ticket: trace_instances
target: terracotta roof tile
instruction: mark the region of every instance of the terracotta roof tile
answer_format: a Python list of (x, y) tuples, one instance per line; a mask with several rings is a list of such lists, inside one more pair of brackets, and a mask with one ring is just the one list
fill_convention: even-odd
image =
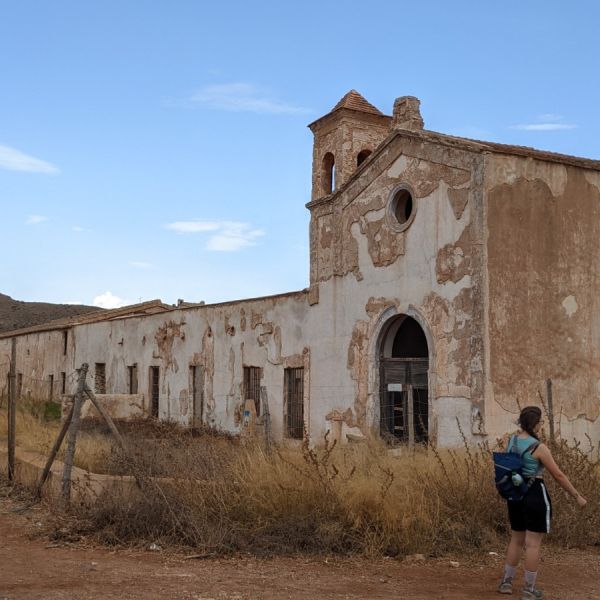
[(333, 112), (339, 109), (344, 108), (379, 115), (383, 115), (383, 113), (373, 105), (368, 102), (364, 97), (355, 90), (351, 90), (338, 102), (331, 112)]

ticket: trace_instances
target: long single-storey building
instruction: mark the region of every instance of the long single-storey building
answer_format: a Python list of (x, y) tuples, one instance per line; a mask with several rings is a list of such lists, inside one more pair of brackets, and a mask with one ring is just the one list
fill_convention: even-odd
[(329, 113), (309, 125), (314, 135), (310, 236), (310, 281), (307, 289), (286, 294), (207, 305), (168, 306), (156, 301), (53, 323), (0, 335), (0, 382), (6, 382), (12, 337), (17, 339), (18, 394), (47, 398), (74, 393), (74, 368), (87, 361), (96, 389), (117, 416), (152, 416), (193, 426), (202, 423), (236, 433), (243, 427), (246, 399), (254, 400), (260, 420), (268, 410), (271, 434), (276, 439), (319, 439), (328, 430), (342, 442), (354, 436), (382, 436), (393, 443), (428, 441), (444, 446), (457, 444), (463, 433), (471, 442), (493, 438), (513, 428), (519, 405), (539, 404), (551, 379), (556, 426), (564, 437), (600, 439), (600, 162), (526, 148), (465, 139), (425, 130), (417, 98), (402, 97), (395, 100), (392, 117), (384, 114), (352, 90)]

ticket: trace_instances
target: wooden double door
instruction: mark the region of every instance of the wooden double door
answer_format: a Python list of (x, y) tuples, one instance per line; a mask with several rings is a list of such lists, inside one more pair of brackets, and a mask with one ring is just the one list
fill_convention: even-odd
[(411, 446), (428, 441), (429, 416), (428, 359), (420, 358), (380, 358), (380, 434), (390, 443), (405, 443)]

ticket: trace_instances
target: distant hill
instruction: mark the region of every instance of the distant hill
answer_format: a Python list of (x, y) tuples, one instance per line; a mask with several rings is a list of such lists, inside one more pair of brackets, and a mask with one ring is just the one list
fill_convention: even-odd
[(103, 310), (97, 307), (81, 305), (54, 304), (39, 302), (27, 302), (15, 300), (5, 294), (0, 294), (0, 333), (37, 325), (45, 323), (52, 320), (96, 312)]

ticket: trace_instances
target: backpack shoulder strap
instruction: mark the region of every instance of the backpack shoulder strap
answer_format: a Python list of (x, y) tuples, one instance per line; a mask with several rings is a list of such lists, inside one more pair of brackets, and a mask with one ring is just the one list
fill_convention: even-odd
[(510, 452), (513, 450), (511, 450), (514, 444), (516, 435), (512, 435), (507, 446), (506, 452)]
[(522, 459), (527, 452), (533, 453), (538, 447), (539, 447), (541, 442), (538, 440), (529, 445), (521, 454), (520, 456)]

